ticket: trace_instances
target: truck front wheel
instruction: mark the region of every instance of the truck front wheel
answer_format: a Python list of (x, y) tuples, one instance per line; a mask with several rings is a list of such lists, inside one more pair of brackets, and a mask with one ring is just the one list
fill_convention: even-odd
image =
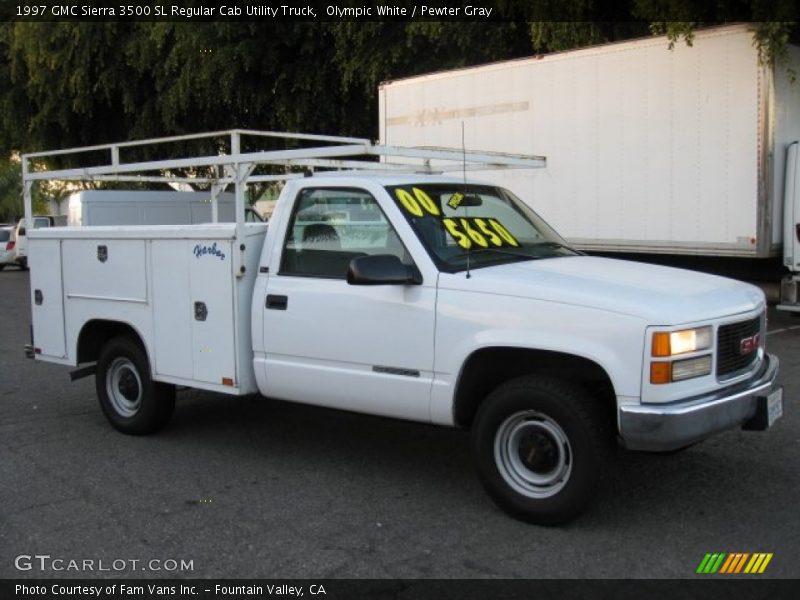
[(479, 475), (488, 493), (499, 507), (517, 519), (544, 525), (556, 525), (574, 518), (585, 508), (601, 475), (613, 438), (598, 402), (577, 385), (557, 379), (535, 376), (527, 376), (502, 384), (485, 399), (476, 416), (472, 433), (472, 448)]
[(155, 432), (167, 424), (174, 410), (175, 396), (175, 387), (171, 385), (152, 381), (146, 354), (139, 344), (128, 337), (117, 337), (109, 341), (104, 347), (97, 363), (96, 376), (96, 391), (102, 410), (109, 421), (115, 428), (124, 433), (138, 435)]

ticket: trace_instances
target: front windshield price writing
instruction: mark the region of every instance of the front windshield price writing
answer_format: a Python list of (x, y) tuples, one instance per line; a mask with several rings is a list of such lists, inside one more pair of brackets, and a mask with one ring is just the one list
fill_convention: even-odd
[(519, 243), (509, 231), (498, 221), (492, 218), (486, 219), (473, 217), (474, 218), (446, 218), (441, 221), (451, 237), (461, 248), (470, 249), (473, 245), (484, 248), (509, 246), (518, 247)]
[(401, 206), (410, 214), (417, 217), (421, 217), (427, 214), (433, 216), (440, 216), (440, 211), (437, 205), (426, 192), (416, 187), (411, 187), (413, 194), (402, 188), (395, 189), (395, 194)]
[(460, 257), (470, 255), (469, 268), (475, 269), (528, 260), (535, 260), (575, 255), (574, 251), (568, 248), (566, 242), (523, 202), (506, 189), (486, 184), (474, 184), (451, 181), (433, 181), (408, 183), (386, 187), (391, 201), (406, 220), (436, 265), (442, 272), (453, 273), (467, 269)]

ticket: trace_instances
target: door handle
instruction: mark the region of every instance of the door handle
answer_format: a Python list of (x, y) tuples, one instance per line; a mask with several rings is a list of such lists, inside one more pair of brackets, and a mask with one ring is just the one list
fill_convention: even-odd
[(278, 295), (268, 294), (266, 298), (266, 309), (282, 310), (286, 310), (288, 303), (288, 297), (284, 295)]
[(203, 302), (194, 302), (194, 316), (195, 320), (200, 321), (205, 321), (208, 315), (207, 305)]

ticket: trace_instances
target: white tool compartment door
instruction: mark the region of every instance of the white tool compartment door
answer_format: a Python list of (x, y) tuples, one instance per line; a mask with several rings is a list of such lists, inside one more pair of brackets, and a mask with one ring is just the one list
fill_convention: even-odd
[(64, 304), (61, 269), (62, 265), (60, 240), (29, 240), (28, 257), (30, 269), (32, 320), (34, 332), (34, 345), (38, 353), (45, 357), (66, 358)]
[(176, 377), (189, 380), (194, 377), (192, 347), (192, 314), (190, 275), (191, 246), (186, 240), (165, 240), (160, 239), (152, 241), (152, 273), (154, 306), (153, 313), (155, 348), (155, 371), (157, 376)]
[(193, 374), (195, 380), (226, 385), (239, 384), (235, 380), (236, 373), (233, 288), (234, 284), (232, 242), (221, 241), (200, 241), (191, 243), (191, 254), (189, 260), (191, 315)]
[(223, 378), (231, 379), (227, 384), (235, 383), (235, 359), (233, 301), (233, 277), (230, 255), (230, 241), (164, 240), (153, 240), (152, 252), (154, 303), (155, 368), (157, 376), (223, 385)]

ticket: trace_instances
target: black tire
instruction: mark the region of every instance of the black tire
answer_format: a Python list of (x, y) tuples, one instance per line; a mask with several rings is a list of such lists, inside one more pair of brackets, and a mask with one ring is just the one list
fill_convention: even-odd
[(517, 519), (542, 525), (557, 525), (571, 520), (585, 509), (602, 474), (614, 442), (613, 421), (603, 410), (599, 400), (589, 395), (582, 387), (563, 380), (539, 376), (524, 376), (501, 385), (486, 398), (476, 415), (472, 431), (472, 452), (480, 478), (489, 495), (499, 507)]
[(97, 395), (102, 409), (109, 422), (118, 430), (127, 434), (142, 435), (154, 432), (164, 427), (170, 419), (174, 410), (175, 400), (175, 386), (152, 381), (147, 356), (141, 345), (129, 337), (116, 337), (107, 342), (100, 355), (97, 365), (95, 378)]

